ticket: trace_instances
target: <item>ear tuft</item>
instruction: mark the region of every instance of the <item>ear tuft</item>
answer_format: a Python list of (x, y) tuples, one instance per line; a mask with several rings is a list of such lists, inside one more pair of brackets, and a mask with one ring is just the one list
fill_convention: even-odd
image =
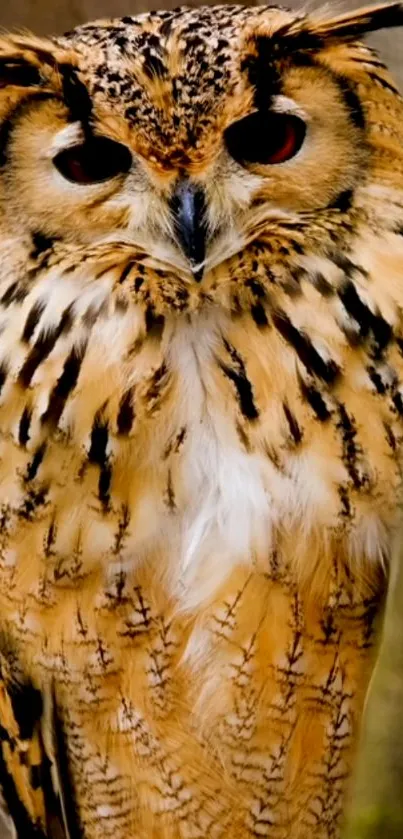
[(387, 28), (403, 26), (403, 2), (362, 7), (355, 11), (348, 12), (326, 20), (319, 20), (313, 16), (315, 34), (319, 37), (328, 39), (351, 40), (362, 37), (371, 32)]
[(42, 86), (49, 82), (49, 78), (53, 75), (60, 60), (66, 61), (67, 56), (65, 50), (63, 53), (51, 40), (28, 35), (9, 34), (0, 36), (0, 89), (10, 86), (26, 88)]
[(0, 88), (6, 87), (10, 85), (21, 87), (28, 87), (40, 85), (42, 81), (39, 69), (22, 59), (0, 59)]

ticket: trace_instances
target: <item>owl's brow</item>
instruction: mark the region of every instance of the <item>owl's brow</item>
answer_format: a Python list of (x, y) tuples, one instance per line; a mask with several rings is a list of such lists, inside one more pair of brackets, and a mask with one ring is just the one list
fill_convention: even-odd
[(60, 64), (58, 67), (62, 82), (62, 89), (64, 102), (69, 111), (71, 121), (81, 123), (83, 130), (85, 136), (91, 133), (91, 122), (93, 106), (91, 98), (85, 85), (78, 77), (77, 69), (69, 64)]
[(43, 91), (31, 91), (19, 101), (17, 105), (8, 112), (7, 116), (0, 125), (0, 168), (6, 164), (8, 147), (15, 124), (19, 118), (33, 106), (41, 102), (53, 99), (60, 99), (56, 93)]
[[(37, 103), (53, 99), (58, 101), (62, 100), (68, 109), (71, 121), (81, 123), (85, 138), (91, 133), (92, 102), (88, 91), (84, 83), (79, 79), (77, 70), (72, 64), (60, 64), (55, 66), (60, 77), (62, 86), (62, 94), (55, 91), (34, 90), (30, 89), (8, 113), (0, 126), (0, 168), (7, 163), (7, 152), (10, 138), (16, 122), (24, 113)], [(16, 65), (16, 70), (20, 74), (24, 68)], [(31, 75), (29, 79), (37, 81), (37, 76)]]
[(271, 107), (274, 98), (282, 94), (281, 58), (289, 57), (293, 64), (313, 67), (328, 75), (338, 87), (353, 124), (365, 128), (365, 118), (362, 106), (353, 84), (347, 78), (324, 64), (310, 52), (281, 52), (282, 43), (278, 43), (279, 49), (276, 49), (277, 32), (275, 36), (258, 35), (253, 42), (255, 52), (246, 56), (242, 62), (241, 69), (247, 73), (250, 83), (254, 89), (254, 104), (257, 109), (265, 109)]

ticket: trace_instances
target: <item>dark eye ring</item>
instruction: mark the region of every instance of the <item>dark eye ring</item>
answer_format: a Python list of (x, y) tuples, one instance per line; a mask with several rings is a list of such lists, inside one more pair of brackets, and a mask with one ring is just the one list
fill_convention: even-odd
[(306, 132), (306, 124), (301, 118), (293, 114), (270, 111), (257, 111), (228, 126), (224, 134), (225, 144), (231, 156), (241, 165), (250, 164), (275, 165), (283, 163), (295, 156), (303, 144)]
[(126, 146), (106, 137), (94, 136), (85, 140), (85, 142), (66, 149), (57, 154), (53, 160), (55, 166), (62, 176), (71, 182), (78, 184), (92, 184), (106, 181), (118, 175), (127, 173), (133, 163), (131, 153)]

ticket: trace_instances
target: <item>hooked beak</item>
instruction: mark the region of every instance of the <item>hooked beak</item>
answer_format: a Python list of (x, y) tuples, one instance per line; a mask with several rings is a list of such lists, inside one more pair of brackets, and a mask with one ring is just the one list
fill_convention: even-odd
[(200, 283), (204, 272), (203, 263), (205, 259), (207, 230), (206, 221), (206, 208), (204, 192), (200, 186), (193, 184), (186, 178), (178, 181), (170, 200), (170, 207), (174, 220), (174, 229), (177, 240), (184, 254), (189, 261), (196, 281)]

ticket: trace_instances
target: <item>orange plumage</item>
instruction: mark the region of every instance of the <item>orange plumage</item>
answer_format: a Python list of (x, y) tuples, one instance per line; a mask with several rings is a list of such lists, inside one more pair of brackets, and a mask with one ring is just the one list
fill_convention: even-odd
[(392, 79), (373, 51), (356, 40), (367, 31), (402, 23), (402, 5), (395, 3), (333, 18), (297, 15), (273, 7), (185, 9), (87, 25), (55, 40), (6, 35), (0, 41), (0, 650), (0, 781), (19, 836), (143, 839), (287, 839), (337, 839), (340, 829), (400, 500), (403, 403), (403, 106)]

